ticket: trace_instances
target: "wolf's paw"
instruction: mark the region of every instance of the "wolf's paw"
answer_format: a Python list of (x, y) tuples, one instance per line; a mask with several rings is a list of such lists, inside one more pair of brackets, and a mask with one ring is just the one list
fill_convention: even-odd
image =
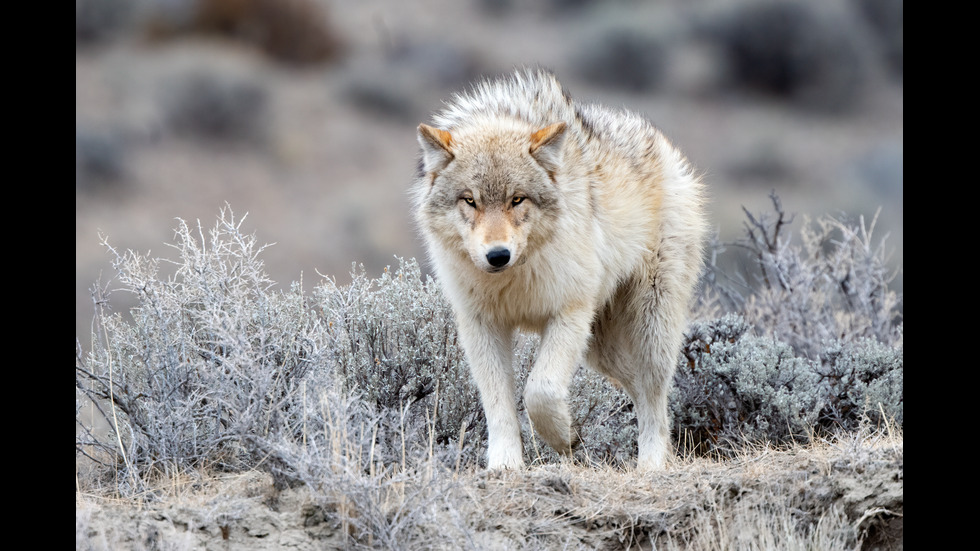
[(570, 454), (577, 443), (573, 441), (571, 428), (567, 420), (560, 416), (556, 416), (549, 412), (536, 414), (529, 412), (533, 429), (537, 435), (556, 451), (563, 454)]
[(550, 446), (560, 453), (569, 453), (572, 447), (573, 435), (568, 407), (564, 400), (562, 395), (553, 388), (543, 385), (534, 385), (533, 381), (528, 383), (525, 393), (525, 406), (534, 431)]
[(489, 449), (488, 456), (487, 468), (491, 470), (507, 469), (510, 470), (518, 470), (524, 468), (523, 454), (520, 448), (516, 449)]
[(663, 470), (666, 465), (666, 453), (662, 451), (659, 453), (648, 453), (642, 454), (638, 457), (637, 466), (637, 471), (642, 472), (654, 472)]

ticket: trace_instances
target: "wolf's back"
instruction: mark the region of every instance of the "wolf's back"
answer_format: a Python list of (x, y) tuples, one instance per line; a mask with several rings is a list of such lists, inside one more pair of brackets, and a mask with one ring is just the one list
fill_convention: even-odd
[(575, 138), (566, 141), (575, 144), (592, 154), (612, 150), (629, 157), (641, 157), (650, 151), (650, 141), (659, 142), (663, 137), (659, 130), (646, 118), (636, 113), (620, 109), (613, 109), (599, 104), (575, 102), (553, 73), (542, 69), (522, 69), (509, 76), (481, 82), (467, 92), (456, 94), (443, 110), (434, 115), (433, 120), (437, 127), (451, 132), (466, 127), (479, 127), (488, 120), (507, 118), (519, 120), (536, 130), (561, 121), (567, 124), (567, 134)]
[(535, 127), (541, 127), (561, 121), (571, 125), (577, 117), (571, 98), (553, 74), (539, 69), (523, 69), (508, 77), (480, 82), (468, 92), (455, 95), (450, 103), (433, 118), (437, 127), (448, 130), (465, 125), (476, 119), (487, 117), (509, 117), (524, 121)]

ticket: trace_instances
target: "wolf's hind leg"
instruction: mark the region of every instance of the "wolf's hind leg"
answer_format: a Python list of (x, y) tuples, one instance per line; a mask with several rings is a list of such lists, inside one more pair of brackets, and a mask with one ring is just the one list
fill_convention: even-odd
[(663, 266), (655, 278), (648, 279), (636, 301), (632, 304), (634, 327), (631, 332), (634, 336), (633, 349), (638, 366), (637, 375), (628, 389), (634, 400), (639, 429), (638, 442), (638, 469), (663, 469), (670, 451), (670, 431), (672, 418), (669, 409), (668, 396), (674, 377), (687, 320), (687, 306), (690, 299), (692, 286), (680, 277), (665, 277), (670, 274)]
[(588, 363), (598, 371), (620, 383), (632, 400), (638, 423), (638, 468), (651, 470), (660, 469), (665, 465), (670, 446), (670, 422), (668, 397), (675, 370), (676, 358), (682, 338), (683, 318), (669, 308), (658, 293), (664, 289), (655, 289), (640, 277), (624, 284), (608, 307), (597, 316), (593, 327), (594, 339), (587, 357)]
[(638, 456), (637, 467), (642, 470), (657, 470), (663, 468), (670, 452), (670, 426), (671, 420), (668, 404), (668, 397), (673, 369), (666, 369), (665, 362), (672, 361), (663, 356), (663, 361), (657, 361), (660, 365), (653, 364), (651, 369), (643, 373), (626, 388), (633, 399), (638, 422)]

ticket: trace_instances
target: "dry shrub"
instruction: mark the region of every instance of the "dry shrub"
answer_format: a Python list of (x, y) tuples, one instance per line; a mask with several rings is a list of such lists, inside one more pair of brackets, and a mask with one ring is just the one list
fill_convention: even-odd
[[(115, 262), (117, 291), (135, 294), (139, 304), (128, 313), (111, 313), (108, 286), (95, 288), (96, 314), (92, 350), (76, 350), (76, 456), (88, 458), (125, 496), (143, 492), (152, 475), (208, 467), (236, 472), (256, 468), (272, 473), (278, 487), (321, 484), (356, 473), (373, 473), (377, 481), (394, 484), (409, 473), (462, 470), (483, 460), (487, 426), (457, 338), (453, 315), (435, 280), (424, 277), (413, 259), (372, 279), (355, 269), (351, 284), (340, 286), (327, 277), (308, 292), (298, 283), (279, 291), (265, 273), (256, 237), (244, 234), (230, 209), (223, 209), (211, 233), (181, 221), (176, 230), (176, 260), (162, 260), (108, 248)], [(788, 245), (787, 219), (777, 203), (775, 223), (751, 215), (744, 246), (758, 262), (755, 288), (707, 284), (713, 311), (735, 305), (734, 311), (694, 322), (689, 329), (672, 399), (676, 443), (690, 450), (729, 453), (730, 442), (752, 441), (792, 444), (839, 429), (852, 430), (865, 419), (903, 424), (903, 366), (900, 297), (890, 290), (880, 248), (870, 247), (870, 234), (837, 222), (816, 225), (798, 249)], [(588, 464), (629, 465), (636, 453), (636, 420), (627, 396), (593, 371), (582, 368), (575, 375), (569, 400), (581, 442), (575, 458)], [(557, 463), (560, 458), (536, 440), (524, 419), (526, 459), (537, 464)], [(521, 337), (516, 345), (514, 365), (521, 382), (534, 361), (537, 339)]]

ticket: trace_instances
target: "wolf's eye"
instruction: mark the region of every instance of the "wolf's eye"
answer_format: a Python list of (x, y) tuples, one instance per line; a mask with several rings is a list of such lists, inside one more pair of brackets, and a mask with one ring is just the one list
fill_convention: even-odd
[(511, 203), (515, 206), (521, 204), (525, 199), (525, 197), (517, 196), (516, 196), (512, 199)]
[(462, 197), (463, 201), (468, 205), (472, 207), (475, 207), (475, 200), (471, 197)]

